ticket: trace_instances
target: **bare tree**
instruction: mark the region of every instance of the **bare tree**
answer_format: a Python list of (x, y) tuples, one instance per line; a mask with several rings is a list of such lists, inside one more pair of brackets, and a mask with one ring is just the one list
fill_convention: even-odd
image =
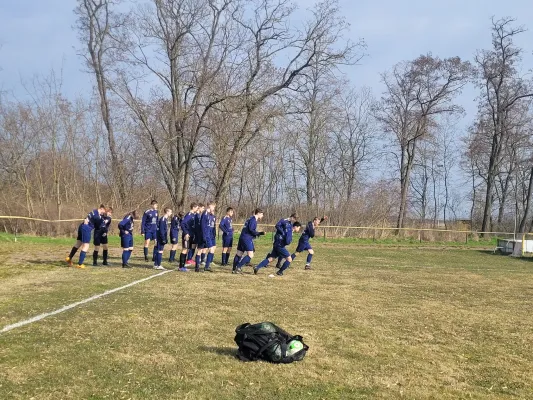
[(354, 54), (354, 50), (362, 48), (363, 43), (354, 45), (343, 39), (342, 35), (347, 28), (347, 24), (341, 17), (335, 1), (327, 0), (318, 4), (312, 12), (312, 17), (303, 24), (303, 28), (291, 27), (288, 21), (294, 11), (288, 0), (262, 0), (254, 2), (255, 8), (251, 10), (251, 16), (242, 15), (238, 17), (237, 22), (241, 28), (246, 46), (243, 56), (246, 66), (241, 72), (243, 76), (239, 110), (241, 123), (234, 135), (227, 161), (222, 167), (216, 186), (215, 199), (220, 199), (227, 190), (241, 149), (247, 146), (254, 138), (280, 111), (270, 101), (285, 90), (298, 90), (302, 82), (302, 78), (316, 68), (329, 68), (334, 69), (336, 65), (353, 62), (360, 57)]
[(109, 69), (113, 59), (111, 54), (118, 45), (113, 35), (115, 30), (124, 22), (114, 14), (112, 8), (120, 4), (120, 0), (79, 0), (75, 12), (78, 17), (77, 24), (80, 39), (86, 47), (80, 54), (85, 60), (90, 72), (94, 74), (98, 91), (101, 116), (107, 132), (107, 138), (111, 160), (111, 169), (118, 192), (118, 197), (121, 205), (125, 205), (126, 197), (125, 176), (124, 172), (123, 161), (118, 152), (115, 135), (115, 130), (111, 110), (109, 91)]
[(139, 126), (138, 133), (146, 138), (172, 200), (176, 207), (182, 207), (187, 198), (194, 160), (205, 156), (197, 153), (197, 147), (206, 126), (206, 122), (213, 107), (234, 95), (231, 90), (237, 64), (243, 60), (237, 60), (239, 46), (243, 45), (231, 16), (240, 12), (240, 3), (234, 0), (217, 1), (213, 0), (153, 0), (140, 6), (130, 15), (128, 25), (121, 37), (122, 59), (114, 87), (115, 91), (128, 107)]
[(394, 154), (397, 160), (400, 174), (400, 207), (397, 222), (397, 228), (403, 228), (407, 210), (407, 203), (410, 180), (418, 143), (434, 124), (434, 118), (439, 115), (461, 112), (461, 108), (453, 103), (454, 96), (458, 94), (467, 82), (471, 72), (470, 63), (461, 61), (458, 57), (441, 60), (431, 55), (426, 55), (409, 62), (403, 62), (396, 65), (391, 72), (382, 75), (382, 80), (386, 87), (381, 103), (377, 110), (376, 115), (385, 131), (393, 134), (396, 140)]
[(338, 100), (338, 128), (334, 130), (334, 152), (328, 155), (336, 160), (336, 164), (342, 172), (342, 180), (345, 200), (349, 203), (355, 195), (356, 184), (362, 180), (361, 174), (366, 164), (374, 153), (374, 147), (376, 140), (376, 131), (372, 113), (375, 101), (369, 88), (363, 88), (359, 90), (349, 88), (341, 93)]
[(478, 84), (482, 92), (480, 98), (480, 112), (481, 118), (486, 119), (490, 124), (491, 145), (487, 171), (485, 201), (481, 230), (485, 232), (491, 229), (492, 206), (495, 188), (495, 182), (501, 160), (502, 152), (506, 142), (507, 126), (514, 107), (519, 106), (520, 102), (532, 96), (533, 92), (530, 82), (518, 76), (517, 64), (521, 59), (522, 49), (514, 45), (514, 38), (525, 31), (524, 27), (513, 28), (514, 19), (509, 18), (492, 21), (492, 50), (479, 50), (475, 56), (475, 62), (477, 66)]

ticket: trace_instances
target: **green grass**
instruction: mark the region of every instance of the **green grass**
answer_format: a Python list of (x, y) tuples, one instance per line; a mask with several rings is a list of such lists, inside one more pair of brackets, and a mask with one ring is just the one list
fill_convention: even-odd
[[(41, 321), (0, 335), (0, 399), (145, 399), (399, 399), (533, 399), (533, 316), (533, 262), (494, 255), (482, 249), (427, 247), (389, 243), (373, 246), (361, 240), (315, 240), (314, 271), (304, 271), (302, 254), (283, 278), (268, 279), (270, 268), (255, 276), (249, 273), (238, 277), (219, 267), (214, 274), (168, 274)], [(153, 274), (140, 260), (140, 238), (133, 259), (134, 269), (108, 268), (68, 269), (61, 263), (73, 240), (20, 237), (15, 244), (8, 235), (0, 235), (0, 328)], [(311, 349), (303, 362), (286, 365), (240, 362), (235, 359), (234, 330), (239, 323), (273, 321), (294, 334), (301, 334)], [(267, 252), (269, 239), (259, 241), (256, 262)], [(119, 265), (119, 250), (112, 248), (112, 263)]]

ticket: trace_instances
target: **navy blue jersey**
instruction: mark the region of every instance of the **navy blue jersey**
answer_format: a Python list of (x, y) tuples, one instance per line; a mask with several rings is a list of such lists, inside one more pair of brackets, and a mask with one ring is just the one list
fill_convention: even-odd
[(280, 247), (284, 247), (288, 245), (292, 242), (292, 224), (290, 219), (281, 219), (276, 225), (276, 233), (274, 239), (274, 245)]
[(150, 233), (154, 233), (157, 231), (158, 211), (153, 209), (149, 209), (144, 212), (141, 223), (141, 234)]
[(200, 223), (201, 229), (200, 228), (201, 233), (201, 237), (204, 241), (210, 239), (216, 239), (216, 227), (215, 229), (216, 221), (216, 216), (206, 211), (201, 215)]
[(97, 209), (92, 210), (94, 211), (89, 212), (86, 218), (87, 222), (87, 223), (91, 229), (99, 229), (102, 222), (102, 217), (99, 213)]
[(173, 235), (176, 236), (178, 235), (181, 223), (181, 219), (176, 215), (174, 215), (171, 220), (170, 230)]
[(223, 217), (219, 225), (219, 227), (224, 234), (232, 236), (233, 234), (232, 218), (228, 216), (224, 216), (226, 217)]
[(188, 235), (192, 237), (194, 233), (194, 217), (195, 213), (189, 212), (184, 217), (181, 222), (181, 228), (183, 237), (184, 236), (188, 234)]
[(95, 234), (101, 234), (108, 233), (110, 225), (112, 221), (112, 218), (108, 216), (103, 216), (102, 219), (102, 221), (99, 227), (97, 228), (96, 229)]
[(118, 225), (121, 237), (125, 235), (126, 233), (133, 234), (134, 222), (133, 217), (131, 214), (127, 214), (124, 218)]
[(168, 241), (168, 221), (166, 216), (163, 216), (163, 217), (159, 219), (157, 226), (157, 239), (159, 243), (166, 244)]
[(300, 240), (303, 241), (309, 241), (309, 239), (314, 237), (315, 235), (315, 229), (312, 221), (309, 221), (307, 224), (305, 229), (301, 236)]
[(254, 214), (254, 216), (249, 217), (245, 222), (242, 229), (241, 234), (241, 238), (245, 239), (246, 240), (250, 240), (254, 239), (259, 236), (260, 236), (258, 231), (257, 233), (257, 219)]
[(197, 239), (202, 237), (202, 230), (200, 221), (201, 219), (202, 214), (198, 213), (197, 212), (194, 216), (194, 229), (193, 227), (194, 237)]

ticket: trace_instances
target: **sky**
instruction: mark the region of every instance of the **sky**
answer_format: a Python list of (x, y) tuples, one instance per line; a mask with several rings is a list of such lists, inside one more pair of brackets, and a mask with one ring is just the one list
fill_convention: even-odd
[[(372, 87), (376, 95), (381, 94), (380, 74), (398, 62), (412, 59), (429, 52), (440, 57), (459, 56), (464, 59), (472, 59), (475, 50), (490, 47), (490, 18), (508, 16), (517, 18), (517, 23), (527, 25), (531, 30), (522, 35), (516, 42), (529, 50), (525, 57), (525, 64), (533, 67), (533, 46), (529, 45), (533, 40), (533, 2), (529, 0), (451, 0), (444, 1), (412, 0), (339, 0), (340, 9), (351, 26), (349, 35), (355, 41), (363, 37), (367, 45), (367, 55), (359, 64), (346, 70), (348, 76), (355, 85)], [(75, 17), (72, 11), (76, 4), (75, 0), (0, 0), (0, 88), (23, 96), (22, 82), (30, 80), (35, 74), (48, 74), (52, 68), (62, 72), (65, 93), (69, 96), (85, 93), (92, 88), (91, 76), (83, 71), (81, 59), (75, 52), (79, 46), (76, 33), (72, 28), (75, 24)], [(475, 114), (475, 88), (467, 88), (460, 100), (468, 114)], [(312, 7), (314, 0), (295, 0), (302, 9)]]
[[(526, 49), (524, 56), (524, 73), (533, 66), (533, 0), (445, 0), (339, 0), (340, 10), (350, 24), (349, 35), (354, 42), (363, 37), (367, 45), (367, 56), (356, 66), (349, 67), (344, 71), (355, 86), (369, 86), (378, 98), (383, 90), (380, 80), (380, 74), (399, 62), (412, 59), (429, 52), (442, 58), (456, 56), (471, 61), (476, 50), (491, 47), (491, 17), (501, 18), (509, 16), (517, 19), (517, 25), (524, 25), (531, 29), (517, 38), (516, 44)], [(0, 0), (0, 90), (12, 91), (19, 98), (26, 94), (21, 82), (30, 80), (34, 75), (48, 75), (52, 68), (62, 73), (64, 93), (70, 97), (89, 92), (92, 88), (92, 77), (83, 71), (82, 62), (76, 51), (79, 45), (74, 27), (76, 18), (73, 12), (76, 0)], [(477, 90), (472, 86), (467, 86), (457, 101), (466, 110), (466, 115), (460, 125), (463, 131), (475, 119)], [(314, 0), (294, 0), (303, 9), (313, 7)]]
[[(476, 49), (490, 47), (490, 19), (493, 15), (498, 17), (509, 16), (517, 18), (517, 23), (529, 26), (530, 30), (519, 38), (518, 42), (530, 51), (525, 60), (533, 68), (532, 44), (533, 40), (533, 2), (529, 0), (451, 0), (445, 1), (413, 0), (340, 0), (339, 4), (343, 14), (351, 26), (350, 36), (355, 41), (363, 37), (368, 46), (367, 55), (358, 66), (351, 67), (347, 72), (352, 81), (359, 86), (370, 86), (379, 94), (382, 90), (378, 75), (399, 61), (408, 60), (429, 52), (440, 57), (459, 56), (465, 59), (471, 59)], [(75, 17), (72, 11), (76, 4), (75, 0), (0, 0), (0, 88), (21, 93), (21, 81), (30, 79), (34, 74), (47, 74), (52, 68), (63, 71), (64, 89), (69, 96), (85, 92), (92, 87), (91, 77), (82, 70), (81, 60), (76, 54), (75, 48), (79, 46), (76, 33), (72, 28), (75, 24)], [(313, 6), (314, 0), (296, 0), (297, 4), (304, 9)], [(472, 103), (475, 93), (470, 96), (463, 96), (465, 101)]]

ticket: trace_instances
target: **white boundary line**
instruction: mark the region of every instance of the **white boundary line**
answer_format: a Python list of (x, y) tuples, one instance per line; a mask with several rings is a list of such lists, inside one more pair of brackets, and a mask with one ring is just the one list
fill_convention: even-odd
[(48, 313), (44, 313), (36, 316), (29, 319), (18, 322), (14, 324), (8, 325), (0, 330), (0, 334), (41, 320), (50, 316), (52, 316), (63, 312), (92, 301), (103, 297), (113, 293), (130, 287), (135, 285), (149, 280), (163, 275), (167, 273), (172, 272), (172, 270), (168, 270), (145, 278), (114, 289), (108, 290), (102, 293), (72, 304), (63, 307), (54, 311)]

